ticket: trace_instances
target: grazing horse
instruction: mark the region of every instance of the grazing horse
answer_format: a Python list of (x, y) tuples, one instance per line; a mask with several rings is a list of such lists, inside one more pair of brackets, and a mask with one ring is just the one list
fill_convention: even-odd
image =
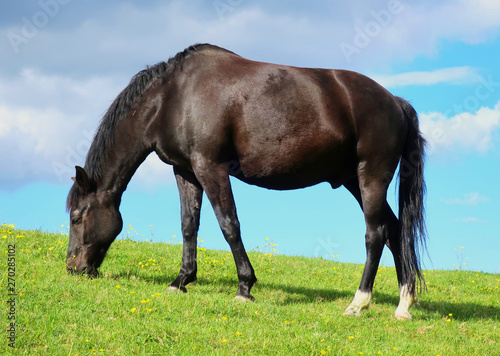
[[(357, 316), (368, 307), (379, 262), (385, 243), (393, 253), (400, 292), (400, 302), (395, 313), (396, 318), (412, 318), (408, 310), (416, 301), (416, 279), (423, 281), (418, 252), (425, 242), (423, 161), (425, 141), (419, 130), (417, 114), (408, 102), (393, 95), (371, 79), (352, 71), (302, 68), (251, 61), (222, 48), (207, 43), (189, 47), (168, 60), (142, 70), (133, 77), (127, 87), (119, 94), (103, 117), (87, 155), (84, 168), (78, 167), (66, 202), (71, 221), (66, 263), (68, 272), (96, 275), (109, 247), (120, 232), (123, 224), (119, 209), (122, 195), (135, 171), (151, 152), (155, 152), (162, 161), (173, 166), (180, 195), (183, 244), (182, 264), (178, 276), (167, 289), (186, 291), (186, 285), (197, 279), (197, 239), (203, 190), (211, 203), (223, 234), (234, 256), (239, 283), (236, 299), (253, 300), (250, 290), (257, 280), (243, 244), (229, 177), (234, 176), (246, 183), (270, 189), (283, 190), (302, 188), (325, 182), (336, 188), (343, 186), (349, 190), (360, 205), (365, 217), (367, 258), (359, 287), (344, 314)], [(399, 213), (397, 218), (386, 201), (386, 192), (399, 163)]]

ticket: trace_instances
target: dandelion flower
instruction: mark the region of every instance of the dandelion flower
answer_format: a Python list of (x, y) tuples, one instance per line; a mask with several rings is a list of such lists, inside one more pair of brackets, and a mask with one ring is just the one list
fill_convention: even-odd
[(138, 309), (135, 307), (133, 308), (132, 308), (129, 310), (133, 313)]

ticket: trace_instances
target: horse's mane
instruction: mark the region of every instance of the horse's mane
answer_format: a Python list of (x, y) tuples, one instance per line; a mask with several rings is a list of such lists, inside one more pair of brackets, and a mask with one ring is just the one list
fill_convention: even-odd
[[(231, 52), (222, 48), (208, 44), (195, 44), (178, 53), (167, 61), (160, 62), (152, 66), (148, 66), (143, 70), (134, 75), (128, 85), (121, 92), (112, 103), (107, 111), (104, 115), (99, 125), (87, 155), (85, 165), (85, 169), (90, 179), (95, 182), (102, 177), (102, 163), (106, 155), (106, 149), (113, 144), (115, 128), (117, 124), (122, 118), (126, 117), (134, 103), (153, 82), (158, 79), (162, 79), (173, 72), (178, 68), (182, 70), (182, 65), (185, 59), (192, 55), (206, 50)], [(78, 195), (78, 188), (75, 183), (69, 193), (66, 205), (68, 212)]]

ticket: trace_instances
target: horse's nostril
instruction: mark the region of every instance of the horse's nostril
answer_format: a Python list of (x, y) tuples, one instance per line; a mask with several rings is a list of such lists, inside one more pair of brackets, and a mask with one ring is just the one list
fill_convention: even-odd
[(87, 269), (87, 266), (79, 266), (75, 264), (67, 263), (66, 268), (68, 274), (80, 274), (84, 273)]

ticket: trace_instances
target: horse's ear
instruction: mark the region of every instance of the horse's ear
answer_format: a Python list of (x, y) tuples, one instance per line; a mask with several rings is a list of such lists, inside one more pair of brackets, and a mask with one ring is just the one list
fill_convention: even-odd
[(92, 185), (90, 181), (87, 173), (84, 168), (83, 168), (79, 166), (75, 166), (76, 172), (76, 177), (72, 177), (72, 179), (77, 185), (78, 183), (79, 189), (81, 194), (86, 194), (92, 190)]

